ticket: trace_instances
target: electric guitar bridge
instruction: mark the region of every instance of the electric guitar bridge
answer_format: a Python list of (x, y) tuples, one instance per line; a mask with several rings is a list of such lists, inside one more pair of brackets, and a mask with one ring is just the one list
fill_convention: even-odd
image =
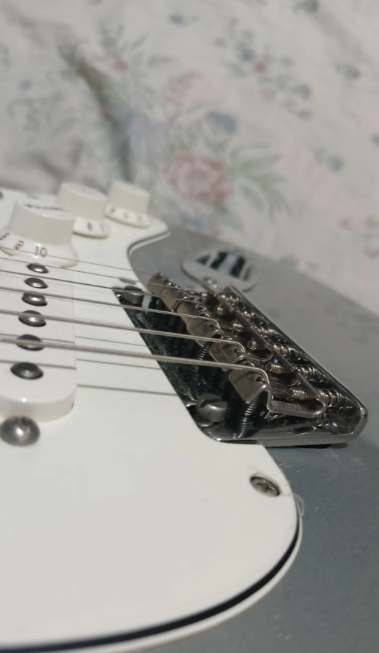
[[(153, 354), (191, 359), (199, 364), (192, 366), (162, 362), (162, 368), (198, 426), (208, 436), (221, 442), (254, 443), (269, 446), (320, 445), (346, 442), (358, 435), (364, 427), (367, 420), (367, 411), (363, 404), (291, 339), (234, 287), (228, 287), (218, 293), (211, 284), (204, 284), (203, 292), (187, 292), (163, 274), (158, 273), (149, 280), (148, 289), (153, 296), (144, 295), (131, 286), (115, 292), (124, 305), (133, 324), (140, 329), (146, 343)], [(143, 329), (177, 333), (179, 338), (143, 333)], [(153, 312), (135, 310), (144, 302)], [(218, 364), (218, 368), (203, 365), (203, 361), (213, 361)], [(221, 368), (222, 364), (235, 365), (235, 369)], [(184, 334), (192, 336), (191, 340), (179, 337)]]

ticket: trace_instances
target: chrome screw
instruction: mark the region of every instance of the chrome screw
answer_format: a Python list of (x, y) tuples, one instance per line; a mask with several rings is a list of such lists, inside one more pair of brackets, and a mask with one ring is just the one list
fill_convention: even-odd
[(271, 481), (264, 477), (258, 476), (254, 476), (250, 478), (251, 485), (259, 492), (266, 495), (272, 497), (276, 497), (280, 495), (280, 491), (277, 485)]

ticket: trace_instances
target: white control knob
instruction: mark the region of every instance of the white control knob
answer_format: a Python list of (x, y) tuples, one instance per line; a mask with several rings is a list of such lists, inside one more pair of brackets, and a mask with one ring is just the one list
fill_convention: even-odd
[(34, 260), (51, 258), (55, 266), (68, 267), (75, 265), (78, 257), (76, 252), (71, 243), (74, 219), (72, 215), (53, 203), (49, 204), (36, 200), (17, 201), (14, 206), (8, 226), (0, 231), (0, 248), (12, 255), (20, 255)]
[(108, 202), (106, 208), (106, 213), (107, 217), (116, 221), (132, 227), (144, 228), (148, 227), (150, 223), (150, 219), (148, 215), (149, 193), (140, 187), (121, 181), (114, 181), (108, 195)]
[(57, 200), (58, 205), (75, 216), (74, 228), (73, 230), (75, 234), (92, 237), (101, 238), (105, 238), (109, 236), (109, 227), (104, 217), (104, 214), (107, 200), (106, 196), (98, 190), (88, 187), (73, 183), (63, 183), (60, 188)]

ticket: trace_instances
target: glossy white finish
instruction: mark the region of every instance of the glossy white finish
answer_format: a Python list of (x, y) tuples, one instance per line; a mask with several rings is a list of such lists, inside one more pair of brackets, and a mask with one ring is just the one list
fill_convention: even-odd
[(108, 202), (106, 208), (106, 216), (113, 220), (132, 227), (143, 228), (147, 228), (150, 223), (150, 219), (148, 215), (149, 193), (141, 188), (123, 181), (114, 181), (111, 186), (108, 196)]
[(0, 248), (15, 256), (25, 256), (33, 259), (36, 255), (43, 259), (50, 256), (66, 259), (64, 267), (69, 267), (75, 263), (76, 253), (71, 243), (74, 217), (47, 199), (41, 200), (29, 200), (24, 197), (16, 202), (9, 217), (9, 221), (0, 232)]
[(106, 238), (109, 234), (109, 227), (104, 215), (107, 199), (105, 195), (98, 190), (78, 184), (66, 182), (61, 185), (58, 193), (57, 204), (75, 216), (74, 229), (75, 234), (91, 237), (100, 238)]
[[(1, 546), (0, 569), (0, 648), (68, 642), (105, 638), (163, 625), (219, 606), (255, 585), (271, 572), (290, 548), (297, 530), (297, 513), (294, 498), (285, 477), (263, 447), (222, 444), (207, 438), (198, 430), (158, 365), (153, 360), (131, 359), (77, 353), (77, 388), (74, 408), (63, 418), (42, 423), (39, 443), (23, 450), (0, 442), (0, 516)], [(72, 280), (107, 286), (103, 288), (72, 285), (73, 296), (113, 302), (113, 308), (74, 301), (74, 316), (128, 325), (132, 324), (108, 288), (120, 284), (120, 276), (139, 282), (129, 263), (127, 252), (139, 242), (141, 231), (112, 222), (110, 239), (100, 247), (98, 241), (73, 237), (81, 261), (70, 273)], [(256, 601), (281, 577), (297, 550), (271, 583), (240, 603), (202, 621), (131, 642), (92, 647), (95, 651), (121, 651), (182, 636), (216, 623)], [(149, 352), (138, 333), (79, 325), (75, 327), (76, 343), (125, 350)], [(261, 474), (275, 481), (281, 489), (280, 497), (268, 497), (255, 491), (248, 480), (254, 474)], [(160, 238), (168, 228), (153, 218), (144, 233), (146, 239)], [(6, 207), (0, 214), (0, 222), (7, 222)], [(5, 325), (0, 315), (1, 333)], [(11, 204), (7, 194), (4, 206)]]
[(196, 634), (214, 627), (234, 617), (253, 606), (255, 603), (263, 598), (280, 582), (292, 565), (299, 551), (302, 539), (302, 524), (300, 521), (299, 526), (299, 536), (292, 552), (288, 559), (275, 576), (254, 593), (237, 604), (206, 619), (195, 622), (181, 628), (179, 630), (142, 637), (138, 641), (134, 640), (121, 643), (106, 644), (100, 648), (97, 646), (90, 646), (85, 648), (86, 653), (96, 653), (100, 650), (103, 653), (122, 653), (129, 651), (168, 643), (173, 639), (180, 637), (182, 638)]

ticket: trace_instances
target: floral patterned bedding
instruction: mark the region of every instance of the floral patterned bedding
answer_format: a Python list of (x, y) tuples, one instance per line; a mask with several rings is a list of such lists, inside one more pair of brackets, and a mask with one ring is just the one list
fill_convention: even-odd
[(62, 179), (73, 179), (105, 189), (113, 178), (127, 178), (148, 188), (152, 196), (152, 213), (172, 223), (209, 233), (268, 255), (317, 278), (379, 313), (379, 113), (376, 108), (379, 90), (378, 5), (370, 0), (191, 0), (70, 0), (61, 3), (48, 0), (1, 0), (0, 5), (0, 185), (54, 192)]

